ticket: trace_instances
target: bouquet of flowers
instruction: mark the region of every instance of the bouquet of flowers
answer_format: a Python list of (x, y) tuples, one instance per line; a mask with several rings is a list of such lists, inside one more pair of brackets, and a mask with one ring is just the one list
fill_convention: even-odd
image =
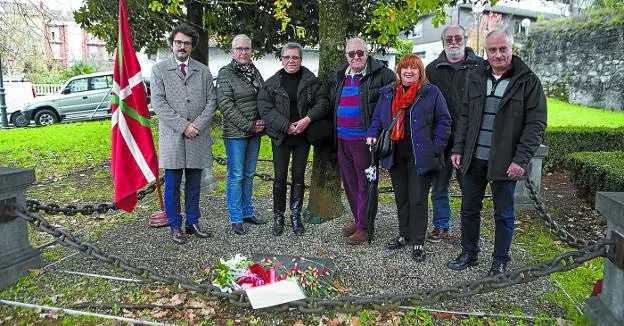
[(224, 292), (230, 292), (255, 287), (288, 279), (294, 279), (307, 296), (330, 297), (339, 289), (339, 281), (334, 278), (329, 268), (318, 262), (301, 256), (293, 258), (285, 262), (275, 257), (265, 257), (256, 263), (237, 253), (234, 258), (226, 261), (220, 258), (212, 270), (213, 279), (212, 284), (218, 287)]

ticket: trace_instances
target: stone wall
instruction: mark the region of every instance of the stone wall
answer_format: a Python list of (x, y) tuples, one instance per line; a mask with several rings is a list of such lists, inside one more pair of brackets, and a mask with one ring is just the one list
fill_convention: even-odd
[(540, 77), (547, 95), (557, 97), (572, 103), (618, 111), (624, 111), (624, 12), (595, 15), (573, 19), (553, 21), (547, 24), (538, 24), (531, 31), (527, 39), (523, 52), (523, 56), (536, 74)]

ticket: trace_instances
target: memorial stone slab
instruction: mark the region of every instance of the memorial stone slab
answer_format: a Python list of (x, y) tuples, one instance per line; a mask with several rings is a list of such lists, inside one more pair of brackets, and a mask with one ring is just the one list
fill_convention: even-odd
[(26, 221), (15, 216), (14, 212), (15, 208), (22, 208), (25, 206), (26, 196), (25, 192), (27, 187), (35, 181), (34, 170), (26, 170), (0, 167), (0, 290), (10, 285), (20, 277), (26, 275), (28, 268), (38, 268), (41, 264), (40, 252), (32, 247), (28, 240), (28, 226)]

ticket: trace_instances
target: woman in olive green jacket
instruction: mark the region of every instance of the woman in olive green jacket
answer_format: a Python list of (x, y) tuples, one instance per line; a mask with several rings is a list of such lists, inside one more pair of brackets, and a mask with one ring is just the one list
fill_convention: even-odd
[(256, 102), (258, 91), (264, 82), (262, 77), (251, 61), (252, 50), (251, 41), (248, 36), (241, 34), (235, 37), (232, 43), (232, 62), (220, 69), (217, 81), (217, 94), (219, 106), (223, 116), (223, 135), (227, 157), (227, 171), (226, 192), (228, 209), (234, 233), (238, 235), (243, 235), (247, 232), (242, 222), (249, 222), (253, 224), (261, 224), (265, 222), (257, 217), (254, 212), (252, 200), (253, 181), (259, 152), (261, 135), (264, 130), (264, 123), (260, 116)]

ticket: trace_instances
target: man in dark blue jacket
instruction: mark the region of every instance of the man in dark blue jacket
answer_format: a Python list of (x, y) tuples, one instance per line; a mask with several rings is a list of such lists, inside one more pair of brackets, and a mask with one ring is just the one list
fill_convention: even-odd
[[(433, 177), (431, 192), (433, 230), (427, 234), (427, 242), (437, 243), (447, 236), (450, 226), (451, 212), (450, 205), (449, 186), (453, 171), (453, 167), (450, 158), (455, 136), (455, 127), (459, 118), (459, 113), (467, 79), (470, 72), (483, 65), (484, 60), (476, 55), (471, 48), (466, 48), (467, 34), (464, 28), (459, 25), (450, 25), (444, 29), (441, 37), (444, 49), (437, 59), (428, 64), (426, 68), (426, 75), (428, 80), (439, 88), (444, 96), (452, 120), (451, 133), (448, 144), (444, 152), (444, 167)], [(461, 173), (456, 173), (458, 181), (460, 179)]]
[(469, 78), (464, 102), (457, 126), (455, 144), (452, 150), (452, 162), (456, 168), (461, 168), (463, 175), (461, 186), (462, 192), (461, 218), (462, 222), (462, 252), (458, 257), (447, 264), (450, 269), (461, 270), (478, 264), (480, 228), (480, 214), (486, 186), (489, 181), (493, 196), (495, 227), (495, 239), (492, 265), (489, 271), (490, 276), (506, 273), (515, 220), (514, 209), (514, 194), (517, 179), (525, 175), (529, 167), (530, 161), (542, 142), (546, 126), (547, 114), (546, 99), (539, 79), (520, 58), (512, 54), (512, 42), (505, 32), (496, 30), (489, 33), (486, 38), (486, 49), (489, 64), (475, 72), (475, 78)]

